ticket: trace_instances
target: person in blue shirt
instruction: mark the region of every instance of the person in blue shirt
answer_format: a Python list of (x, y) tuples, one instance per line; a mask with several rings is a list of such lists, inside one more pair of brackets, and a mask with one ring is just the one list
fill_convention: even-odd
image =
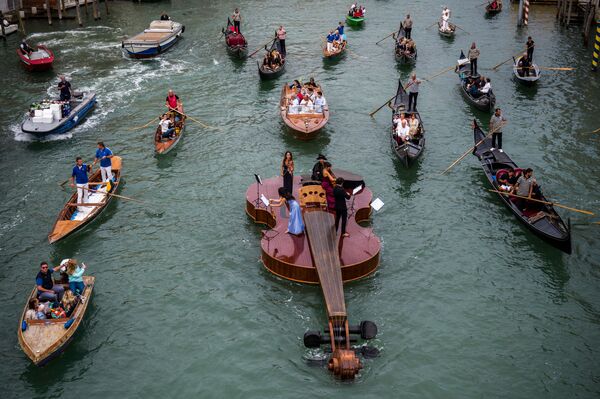
[(113, 153), (109, 148), (105, 147), (104, 143), (100, 141), (97, 143), (98, 147), (93, 164), (94, 166), (100, 160), (100, 164), (102, 179), (102, 181), (105, 182), (113, 179), (112, 170), (112, 165), (111, 158), (113, 157)]
[(54, 268), (50, 268), (47, 262), (42, 262), (40, 265), (40, 270), (36, 277), (37, 297), (42, 302), (47, 301), (60, 302), (64, 293), (64, 289), (62, 285), (53, 283), (52, 273), (57, 270), (62, 266), (58, 266)]
[(342, 41), (346, 42), (346, 36), (344, 30), (344, 23), (340, 21), (338, 26), (337, 29), (338, 32), (341, 37)]
[(333, 48), (334, 34), (332, 30), (327, 36), (326, 38), (327, 40), (327, 52), (333, 52)]
[[(72, 170), (71, 183), (71, 187), (77, 187), (77, 203), (82, 204), (88, 202), (89, 193), (88, 186), (88, 173), (92, 171), (92, 166), (84, 164), (81, 157), (76, 157), (76, 164)], [(82, 206), (78, 206), (78, 210), (82, 210)]]

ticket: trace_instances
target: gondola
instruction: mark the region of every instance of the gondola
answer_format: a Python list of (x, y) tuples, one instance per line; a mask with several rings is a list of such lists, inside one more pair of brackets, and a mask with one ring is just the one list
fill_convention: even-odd
[[(536, 203), (537, 210), (521, 210), (514, 201), (515, 198), (507, 195), (498, 194), (499, 197), (520, 221), (535, 234), (552, 245), (569, 254), (572, 250), (571, 241), (570, 226), (565, 223), (551, 205)], [(518, 175), (522, 172), (507, 154), (497, 149), (492, 150), (492, 138), (486, 136), (474, 120), (474, 141), (475, 145), (473, 153), (479, 160), (482, 168), (494, 190), (501, 191), (497, 179), (511, 167)], [(548, 201), (542, 194), (539, 200)]]
[(402, 23), (400, 23), (399, 29), (395, 36), (395, 55), (396, 61), (401, 62), (399, 63), (405, 64), (414, 63), (417, 59), (417, 53), (416, 44), (413, 53), (409, 53), (400, 49), (400, 39), (407, 37)]
[(25, 320), (25, 315), (28, 308), (29, 299), (36, 298), (37, 294), (37, 287), (35, 287), (27, 299), (26, 304), (21, 317), (18, 332), (18, 340), (21, 347), (24, 352), (36, 366), (42, 366), (62, 353), (71, 341), (80, 326), (89, 304), (94, 289), (95, 277), (89, 276), (83, 276), (85, 287), (83, 294), (84, 301), (77, 304), (70, 317), (40, 320), (35, 319)]
[(245, 58), (248, 53), (248, 44), (245, 38), (242, 33), (237, 33), (234, 26), (228, 17), (227, 24), (227, 28), (222, 30), (224, 35), (228, 53), (239, 58)]
[(324, 43), (322, 49), (324, 58), (327, 59), (335, 59), (344, 54), (346, 48), (347, 42), (348, 41), (341, 41), (340, 44), (337, 49), (335, 47), (331, 52), (327, 50), (327, 42)]
[[(280, 103), (280, 112), (282, 119), (288, 128), (295, 134), (297, 138), (305, 140), (313, 139), (329, 120), (329, 110), (328, 105), (323, 106), (322, 109), (318, 109), (313, 105), (311, 109), (307, 109), (303, 106), (292, 106), (288, 104), (294, 91), (288, 84), (284, 84), (281, 94)], [(320, 86), (314, 90), (323, 92)]]
[(392, 116), (398, 113), (404, 113), (408, 118), (412, 113), (419, 122), (419, 127), (416, 134), (416, 138), (407, 142), (405, 142), (399, 145), (395, 137), (395, 130), (393, 124), (390, 133), (391, 147), (404, 166), (408, 167), (416, 161), (423, 151), (425, 144), (425, 131), (419, 112), (415, 110), (411, 111), (407, 111), (408, 107), (408, 101), (409, 97), (400, 79), (398, 83), (397, 95), (394, 102)]
[(262, 64), (257, 61), (259, 75), (261, 79), (265, 79), (266, 80), (270, 79), (274, 79), (280, 76), (284, 73), (285, 69), (285, 54), (282, 53), (281, 45), (279, 39), (275, 37), (269, 49), (265, 48), (267, 49), (267, 53), (265, 53), (265, 56), (275, 50), (280, 54), (281, 60), (281, 64), (274, 69), (266, 67)]
[(183, 135), (185, 129), (186, 121), (186, 117), (181, 115), (181, 120), (175, 122), (175, 137), (172, 139), (162, 139), (162, 130), (160, 125), (157, 127), (154, 138), (155, 154), (166, 154), (172, 150), (178, 143)]
[(492, 8), (492, 3), (490, 2), (486, 5), (485, 9), (486, 13), (487, 16), (491, 16), (496, 15), (502, 11), (502, 3), (501, 1), (497, 1), (497, 8)]
[(24, 52), (20, 47), (16, 51), (19, 57), (24, 68), (29, 71), (45, 71), (51, 69), (55, 58), (53, 52), (45, 46), (39, 44), (34, 52), (28, 53)]
[(541, 71), (538, 65), (534, 63), (531, 63), (530, 72), (529, 76), (524, 75), (526, 74), (520, 75), (519, 70), (518, 64), (522, 56), (517, 58), (513, 58), (513, 73), (518, 82), (522, 84), (530, 86), (536, 83), (540, 79), (541, 75)]
[[(107, 185), (102, 181), (100, 168), (89, 177), (88, 189), (90, 190), (89, 195), (88, 205), (81, 207), (83, 210), (78, 210), (77, 199), (77, 192), (73, 193), (59, 214), (48, 236), (49, 243), (52, 244), (80, 230), (97, 217), (108, 205), (112, 201), (113, 195), (107, 195)], [(113, 179), (109, 192), (116, 193), (121, 181), (122, 159), (116, 155), (111, 158)]]
[(456, 25), (451, 23), (448, 23), (449, 30), (446, 30), (442, 29), (443, 24), (441, 20), (439, 20), (438, 23), (438, 30), (439, 34), (445, 37), (451, 38), (454, 37), (456, 30)]
[[(477, 97), (472, 96), (468, 91), (466, 87), (468, 82), (471, 77), (469, 60), (465, 56), (462, 50), (455, 71), (457, 73), (460, 80), (460, 90), (467, 102), (474, 106), (478, 109), (482, 111), (490, 112), (494, 110), (496, 99), (492, 89), (488, 93)], [(479, 78), (478, 74), (473, 78)]]

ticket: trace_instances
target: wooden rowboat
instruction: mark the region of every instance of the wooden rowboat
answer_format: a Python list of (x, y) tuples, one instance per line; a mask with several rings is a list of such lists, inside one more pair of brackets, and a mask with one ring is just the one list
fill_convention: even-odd
[(450, 29), (446, 30), (442, 29), (443, 24), (441, 20), (439, 20), (438, 23), (438, 30), (439, 34), (445, 37), (451, 38), (454, 37), (456, 30), (456, 25), (451, 23), (447, 23)]
[(30, 71), (44, 71), (52, 68), (52, 65), (55, 58), (53, 52), (45, 46), (41, 45), (38, 45), (36, 50), (28, 54), (24, 52), (20, 47), (16, 51), (19, 57), (24, 68)]
[(406, 37), (405, 30), (401, 22), (399, 29), (395, 36), (395, 55), (396, 61), (402, 64), (407, 64), (416, 62), (418, 56), (416, 46), (413, 53), (410, 53), (400, 48), (400, 43), (401, 39)]
[[(328, 121), (329, 117), (329, 112), (328, 105), (323, 106), (322, 110), (317, 110), (314, 106), (310, 109), (303, 109), (306, 107), (299, 106), (295, 109), (288, 105), (290, 99), (294, 91), (288, 84), (285, 84), (282, 89), (280, 101), (280, 113), (284, 122), (296, 135), (300, 139), (306, 140), (314, 138), (317, 134), (325, 125)], [(322, 91), (320, 86), (315, 91)]]
[(364, 23), (365, 17), (355, 17), (348, 15), (346, 15), (346, 20), (348, 25), (351, 26), (360, 26)]
[(25, 320), (25, 315), (28, 308), (29, 299), (36, 298), (37, 294), (37, 287), (34, 288), (28, 298), (20, 320), (18, 331), (18, 338), (20, 346), (33, 363), (38, 366), (42, 366), (62, 353), (71, 341), (80, 326), (86, 311), (92, 295), (95, 281), (95, 277), (89, 276), (83, 276), (85, 287), (83, 294), (84, 301), (77, 304), (73, 312), (69, 318), (65, 318), (38, 320)]
[(266, 80), (270, 79), (274, 79), (282, 75), (285, 70), (285, 59), (286, 55), (282, 53), (281, 49), (281, 45), (279, 39), (275, 37), (270, 47), (265, 55), (272, 52), (273, 50), (277, 50), (279, 52), (281, 59), (281, 65), (274, 69), (271, 69), (257, 62), (258, 66), (258, 70), (260, 78)]
[(228, 17), (227, 24), (227, 28), (222, 30), (224, 35), (228, 53), (239, 58), (245, 58), (248, 53), (248, 43), (243, 34), (235, 32), (234, 26)]
[[(535, 234), (552, 245), (569, 254), (572, 250), (570, 228), (569, 224), (565, 224), (552, 205), (538, 203), (539, 207), (523, 210), (513, 201), (514, 197), (498, 194), (500, 199), (525, 226)], [(472, 154), (479, 159), (482, 168), (487, 178), (494, 190), (501, 191), (497, 179), (510, 168), (514, 169), (517, 175), (522, 172), (507, 154), (497, 149), (492, 150), (492, 138), (486, 136), (474, 120), (474, 141), (476, 145)], [(547, 201), (543, 194), (537, 200)]]
[(503, 2), (499, 1), (497, 3), (498, 5), (496, 9), (492, 8), (492, 6), (491, 2), (488, 3), (485, 8), (487, 17), (488, 16), (492, 16), (497, 14), (501, 12), (502, 10), (502, 3)]
[[(106, 186), (102, 184), (101, 173), (100, 168), (90, 176), (88, 186), (90, 190), (89, 203), (90, 205), (83, 207), (83, 211), (77, 210), (77, 192), (73, 193), (59, 214), (48, 237), (49, 243), (52, 244), (80, 230), (89, 223), (105, 209), (114, 196), (106, 194)], [(115, 182), (111, 184), (111, 193), (116, 193), (120, 184), (121, 178), (122, 162), (121, 158), (117, 156), (111, 157), (112, 165), (112, 172)]]
[(181, 116), (181, 120), (175, 123), (175, 139), (162, 139), (162, 131), (160, 125), (157, 128), (155, 133), (154, 140), (155, 152), (158, 154), (165, 154), (172, 150), (177, 144), (180, 140), (183, 135), (185, 129), (186, 121), (186, 116)]
[[(465, 57), (463, 52), (461, 51), (457, 66), (455, 70), (459, 77), (460, 81), (460, 89), (462, 94), (466, 101), (481, 111), (490, 112), (494, 110), (496, 98), (492, 90), (478, 97), (471, 95), (467, 89), (467, 85), (468, 81), (471, 77), (469, 60)], [(472, 78), (477, 78), (480, 76), (478, 75)]]
[(541, 71), (538, 65), (534, 63), (531, 63), (530, 72), (529, 76), (524, 75), (526, 74), (521, 75), (519, 69), (518, 64), (522, 56), (515, 59), (513, 57), (513, 73), (518, 82), (522, 84), (530, 86), (535, 84), (539, 80), (541, 76)]
[(419, 122), (416, 138), (407, 142), (405, 142), (399, 145), (395, 138), (395, 133), (393, 125), (391, 131), (391, 145), (395, 154), (405, 167), (408, 167), (415, 162), (418, 157), (422, 154), (425, 144), (425, 131), (419, 112), (415, 110), (407, 111), (408, 107), (408, 101), (409, 97), (403, 86), (401, 81), (399, 79), (398, 86), (397, 95), (394, 102), (392, 116), (397, 113), (404, 113), (408, 118), (412, 113)]
[(341, 41), (340, 44), (337, 49), (335, 48), (330, 53), (327, 49), (327, 43), (326, 40), (322, 47), (323, 55), (326, 59), (334, 59), (343, 54), (346, 48), (347, 42), (345, 41)]

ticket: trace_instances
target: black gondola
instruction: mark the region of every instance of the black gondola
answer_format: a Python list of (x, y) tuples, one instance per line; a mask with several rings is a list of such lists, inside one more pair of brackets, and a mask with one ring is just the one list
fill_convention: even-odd
[[(467, 89), (467, 83), (471, 77), (470, 64), (469, 60), (465, 56), (463, 51), (461, 50), (460, 56), (455, 71), (458, 74), (460, 81), (461, 92), (467, 101), (478, 109), (482, 111), (490, 112), (494, 110), (496, 99), (492, 89), (491, 91), (478, 97), (471, 95)], [(476, 74), (473, 78), (477, 79), (480, 75)]]
[[(519, 220), (534, 233), (552, 245), (569, 254), (572, 249), (571, 242), (570, 225), (565, 224), (561, 218), (551, 205), (539, 203), (531, 203), (540, 206), (533, 210), (522, 211), (512, 199), (517, 198), (506, 195), (498, 194), (500, 198)], [(496, 149), (492, 150), (492, 142), (491, 137), (487, 137), (474, 120), (474, 142), (476, 146), (473, 153), (479, 160), (488, 180), (495, 190), (501, 191), (496, 177), (508, 172), (509, 167), (514, 169), (517, 174), (522, 172), (507, 154)], [(540, 191), (539, 200), (547, 201)]]
[(275, 37), (269, 49), (265, 45), (266, 52), (265, 56), (275, 50), (279, 52), (281, 59), (281, 64), (275, 69), (271, 69), (266, 67), (262, 64), (257, 61), (258, 68), (259, 74), (261, 79), (273, 79), (278, 77), (282, 75), (285, 70), (285, 59), (286, 55), (282, 53), (281, 44), (278, 38)]
[(234, 26), (228, 17), (227, 24), (227, 28), (221, 30), (225, 36), (227, 50), (230, 54), (240, 58), (245, 58), (248, 53), (248, 43), (243, 34), (236, 32)]
[(531, 86), (535, 84), (539, 80), (541, 76), (541, 71), (538, 65), (532, 62), (529, 68), (530, 73), (527, 75), (522, 71), (518, 64), (522, 57), (518, 57), (516, 60), (513, 56), (513, 73), (515, 77), (518, 82), (527, 86)]
[(403, 164), (404, 166), (409, 167), (421, 154), (425, 145), (425, 131), (419, 112), (416, 110), (407, 111), (408, 107), (408, 101), (409, 97), (400, 79), (398, 83), (397, 95), (394, 102), (392, 116), (392, 120), (396, 113), (404, 113), (408, 118), (412, 113), (419, 122), (419, 126), (414, 139), (400, 144), (396, 141), (393, 123), (392, 124), (392, 128), (390, 132), (391, 146), (394, 152)]
[(399, 42), (401, 39), (407, 37), (402, 23), (400, 23), (399, 29), (395, 36), (395, 55), (396, 61), (404, 64), (413, 63), (417, 60), (417, 50), (415, 45), (414, 53), (408, 53), (400, 49), (400, 44)]

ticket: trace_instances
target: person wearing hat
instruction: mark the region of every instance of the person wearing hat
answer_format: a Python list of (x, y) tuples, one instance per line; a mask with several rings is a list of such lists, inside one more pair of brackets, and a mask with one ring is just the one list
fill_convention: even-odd
[(317, 158), (316, 158), (318, 162), (313, 166), (311, 178), (313, 180), (321, 182), (323, 177), (323, 174), (324, 164), (327, 159), (323, 154), (319, 154)]
[(40, 301), (47, 301), (60, 302), (64, 293), (64, 289), (62, 285), (53, 283), (52, 273), (62, 267), (60, 265), (50, 269), (47, 262), (41, 262), (40, 266), (40, 270), (36, 276), (37, 296)]

